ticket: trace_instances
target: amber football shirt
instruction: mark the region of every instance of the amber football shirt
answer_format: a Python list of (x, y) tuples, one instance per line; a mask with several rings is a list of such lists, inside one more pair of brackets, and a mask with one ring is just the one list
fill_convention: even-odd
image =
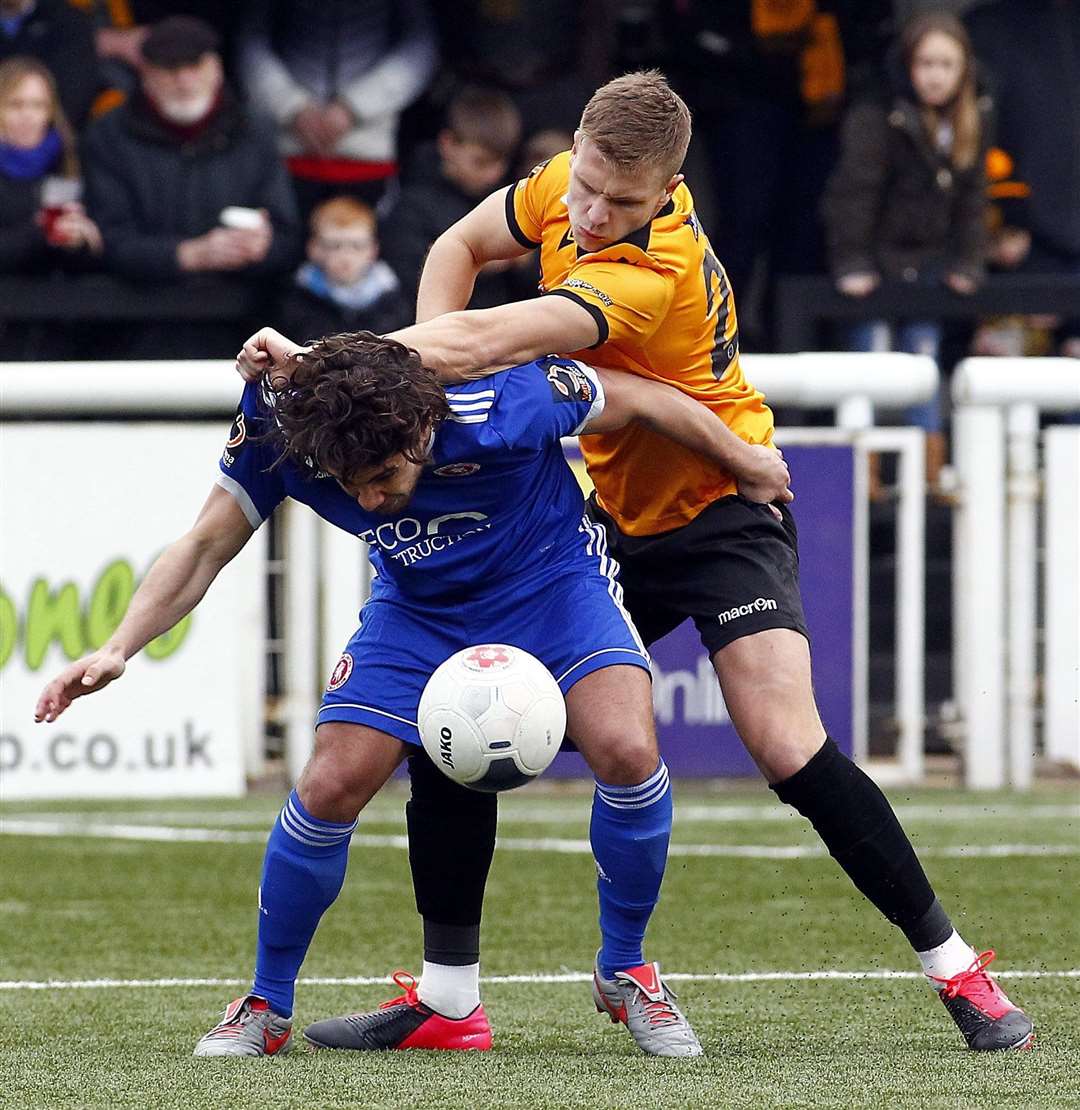
[[(727, 277), (694, 213), (691, 192), (682, 184), (650, 223), (620, 241), (593, 252), (581, 251), (572, 238), (565, 198), (569, 182), (569, 151), (548, 160), (506, 192), (506, 215), (510, 231), (521, 244), (540, 249), (543, 294), (569, 297), (593, 314), (601, 335), (598, 344), (577, 356), (594, 365), (622, 369), (675, 386), (713, 410), (739, 437), (753, 444), (772, 444), (773, 419), (762, 395), (746, 381), (739, 364), (738, 332), (734, 301)], [(691, 522), (710, 502), (737, 491), (733, 477), (681, 446), (635, 423), (617, 432), (583, 437), (580, 443), (602, 506), (628, 535), (650, 535)]]

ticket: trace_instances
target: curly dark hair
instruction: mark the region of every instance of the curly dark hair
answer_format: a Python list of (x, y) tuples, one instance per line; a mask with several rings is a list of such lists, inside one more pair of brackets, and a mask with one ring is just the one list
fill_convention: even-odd
[(281, 450), (280, 462), (288, 458), (306, 469), (313, 466), (347, 483), (362, 471), (378, 466), (399, 453), (414, 462), (423, 462), (426, 435), (449, 411), (445, 395), (433, 372), (423, 365), (417, 352), (396, 341), (364, 331), (327, 336), (290, 360), (291, 376), (268, 374), (263, 383), (263, 402), (272, 412), (273, 435)]

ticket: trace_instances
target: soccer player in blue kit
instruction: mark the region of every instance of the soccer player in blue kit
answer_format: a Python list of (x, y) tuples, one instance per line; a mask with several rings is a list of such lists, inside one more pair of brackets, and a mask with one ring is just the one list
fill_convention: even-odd
[[(196, 1056), (273, 1056), (290, 1043), (295, 982), (318, 923), (340, 890), (357, 815), (405, 758), (422, 761), (415, 711), (426, 680), (439, 662), (475, 642), (508, 642), (535, 654), (556, 677), (566, 698), (568, 729), (597, 779), (590, 834), (602, 881), (598, 882), (603, 959), (620, 970), (631, 1033), (645, 1052), (688, 1057), (702, 1052), (697, 1038), (641, 946), (664, 872), (672, 811), (671, 790), (653, 726), (647, 653), (621, 604), (621, 592), (601, 529), (584, 516), (583, 496), (561, 452), (560, 437), (613, 430), (636, 420), (710, 457), (725, 458), (727, 429), (708, 410), (668, 386), (551, 356), (445, 392), (414, 351), (392, 340), (361, 333), (328, 337), (290, 360), (290, 374), (245, 387), (214, 487), (193, 528), (163, 552), (136, 592), (125, 618), (104, 648), (67, 666), (41, 693), (35, 718), (52, 722), (79, 696), (97, 691), (122, 674), (128, 658), (194, 608), (214, 578), (281, 501), (293, 496), (328, 521), (366, 540), (377, 575), (357, 629), (331, 679), (316, 718), (315, 749), (269, 836), (260, 886), (257, 956), (253, 986), (196, 1045)], [(491, 1029), (478, 1000), (478, 965), (425, 970), (419, 995), (405, 979), (405, 995), (372, 1014), (320, 1021), (304, 1031), (311, 1043), (360, 1048), (489, 1048)]]

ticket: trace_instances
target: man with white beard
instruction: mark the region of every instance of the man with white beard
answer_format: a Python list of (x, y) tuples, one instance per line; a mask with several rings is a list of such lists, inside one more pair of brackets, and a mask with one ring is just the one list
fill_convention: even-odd
[[(86, 135), (85, 154), (88, 206), (103, 233), (106, 265), (117, 274), (138, 280), (175, 283), (201, 273), (233, 274), (238, 280), (260, 281), (291, 268), (299, 251), (299, 223), (290, 181), (278, 155), (273, 128), (247, 114), (226, 84), (217, 33), (209, 25), (193, 17), (170, 16), (152, 27), (143, 45), (139, 89), (129, 102), (99, 120)], [(222, 352), (203, 323), (196, 334), (185, 329), (149, 327), (134, 348), (121, 353), (131, 356), (225, 355), (235, 346), (235, 324), (229, 324)]]

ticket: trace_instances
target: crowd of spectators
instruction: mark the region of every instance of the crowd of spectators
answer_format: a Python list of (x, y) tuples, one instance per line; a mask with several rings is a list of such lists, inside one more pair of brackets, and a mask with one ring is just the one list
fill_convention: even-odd
[[(829, 273), (844, 296), (865, 297), (881, 283), (938, 282), (947, 296), (969, 296), (989, 269), (1080, 275), (1080, 0), (785, 0), (606, 2), (437, 3), (426, 0), (187, 0), (0, 0), (0, 274), (105, 272), (125, 281), (178, 287), (256, 290), (265, 314), (303, 337), (343, 328), (389, 329), (409, 320), (420, 268), (429, 243), (487, 193), (568, 144), (587, 95), (611, 73), (648, 64), (662, 67), (695, 112), (695, 137), (686, 171), (701, 214), (739, 297), (745, 349), (770, 349), (776, 275)], [(231, 353), (246, 322), (148, 322), (115, 330), (100, 357), (222, 356)], [(939, 354), (940, 320), (868, 321), (825, 340), (867, 350), (890, 345)], [(535, 263), (493, 266), (478, 280), (472, 305), (487, 306), (535, 293)], [(1080, 320), (1042, 320), (1042, 349), (1080, 356)], [(991, 321), (973, 336), (977, 350), (1011, 351), (1009, 336), (1033, 332), (1028, 323)], [(21, 358), (18, 322), (0, 323), (5, 359)], [(937, 435), (942, 413), (933, 406), (909, 416)]]

